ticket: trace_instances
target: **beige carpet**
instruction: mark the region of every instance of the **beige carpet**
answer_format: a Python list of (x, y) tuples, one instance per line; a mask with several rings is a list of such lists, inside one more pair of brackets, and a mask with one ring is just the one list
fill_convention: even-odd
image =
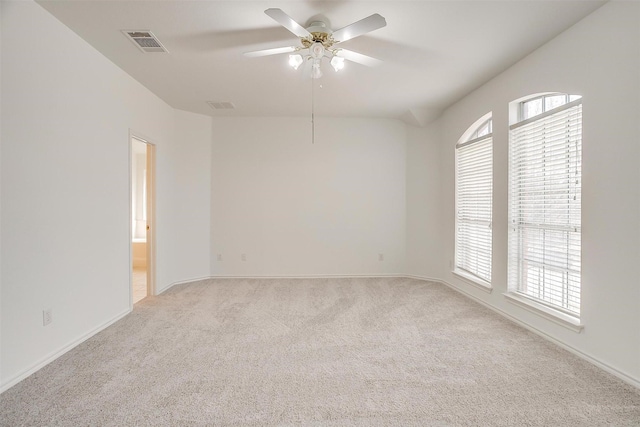
[(440, 284), (407, 279), (318, 279), (314, 280), (216, 280), (177, 286), (159, 297), (149, 297), (135, 306), (134, 312), (6, 392), (0, 395), (0, 424), (4, 426), (32, 425), (99, 426), (167, 425), (304, 426), (640, 426), (640, 391), (510, 322)]

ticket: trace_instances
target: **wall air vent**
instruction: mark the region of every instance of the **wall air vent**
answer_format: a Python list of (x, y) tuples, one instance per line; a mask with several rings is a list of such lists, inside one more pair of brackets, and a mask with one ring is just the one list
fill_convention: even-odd
[(142, 52), (149, 53), (168, 53), (168, 51), (160, 42), (150, 31), (146, 30), (122, 30), (123, 34), (129, 38)]
[(233, 103), (229, 102), (219, 102), (207, 101), (208, 105), (215, 110), (228, 110), (235, 109), (235, 107)]

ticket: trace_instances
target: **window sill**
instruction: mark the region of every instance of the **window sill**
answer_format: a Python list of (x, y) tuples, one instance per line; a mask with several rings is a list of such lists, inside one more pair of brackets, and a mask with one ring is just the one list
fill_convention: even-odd
[(580, 333), (584, 327), (578, 319), (567, 314), (536, 302), (515, 292), (507, 292), (503, 294), (509, 302), (513, 303), (525, 309), (526, 310), (539, 315), (557, 324), (575, 332)]
[(484, 291), (490, 294), (493, 290), (490, 283), (479, 279), (471, 275), (460, 270), (452, 270), (453, 275), (467, 283)]

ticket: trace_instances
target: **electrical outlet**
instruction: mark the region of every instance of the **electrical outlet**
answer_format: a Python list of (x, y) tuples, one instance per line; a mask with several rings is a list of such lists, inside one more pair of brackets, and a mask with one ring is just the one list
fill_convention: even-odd
[(222, 254), (217, 254), (217, 261), (222, 261), (223, 257), (222, 259)]
[(247, 260), (246, 256), (247, 255), (243, 253), (242, 255), (241, 253), (241, 259), (242, 261), (246, 261)]
[(46, 309), (44, 310), (43, 311), (43, 326), (46, 326), (52, 323), (52, 310), (50, 309)]
[(384, 261), (384, 254), (380, 253), (378, 257), (379, 262), (380, 261)]

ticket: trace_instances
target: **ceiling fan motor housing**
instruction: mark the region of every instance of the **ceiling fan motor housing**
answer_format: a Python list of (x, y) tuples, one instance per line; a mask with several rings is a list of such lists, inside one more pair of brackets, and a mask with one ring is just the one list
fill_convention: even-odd
[(316, 33), (314, 32), (321, 33), (329, 34), (332, 32), (331, 31), (325, 22), (321, 21), (312, 21), (306, 29), (311, 33)]

